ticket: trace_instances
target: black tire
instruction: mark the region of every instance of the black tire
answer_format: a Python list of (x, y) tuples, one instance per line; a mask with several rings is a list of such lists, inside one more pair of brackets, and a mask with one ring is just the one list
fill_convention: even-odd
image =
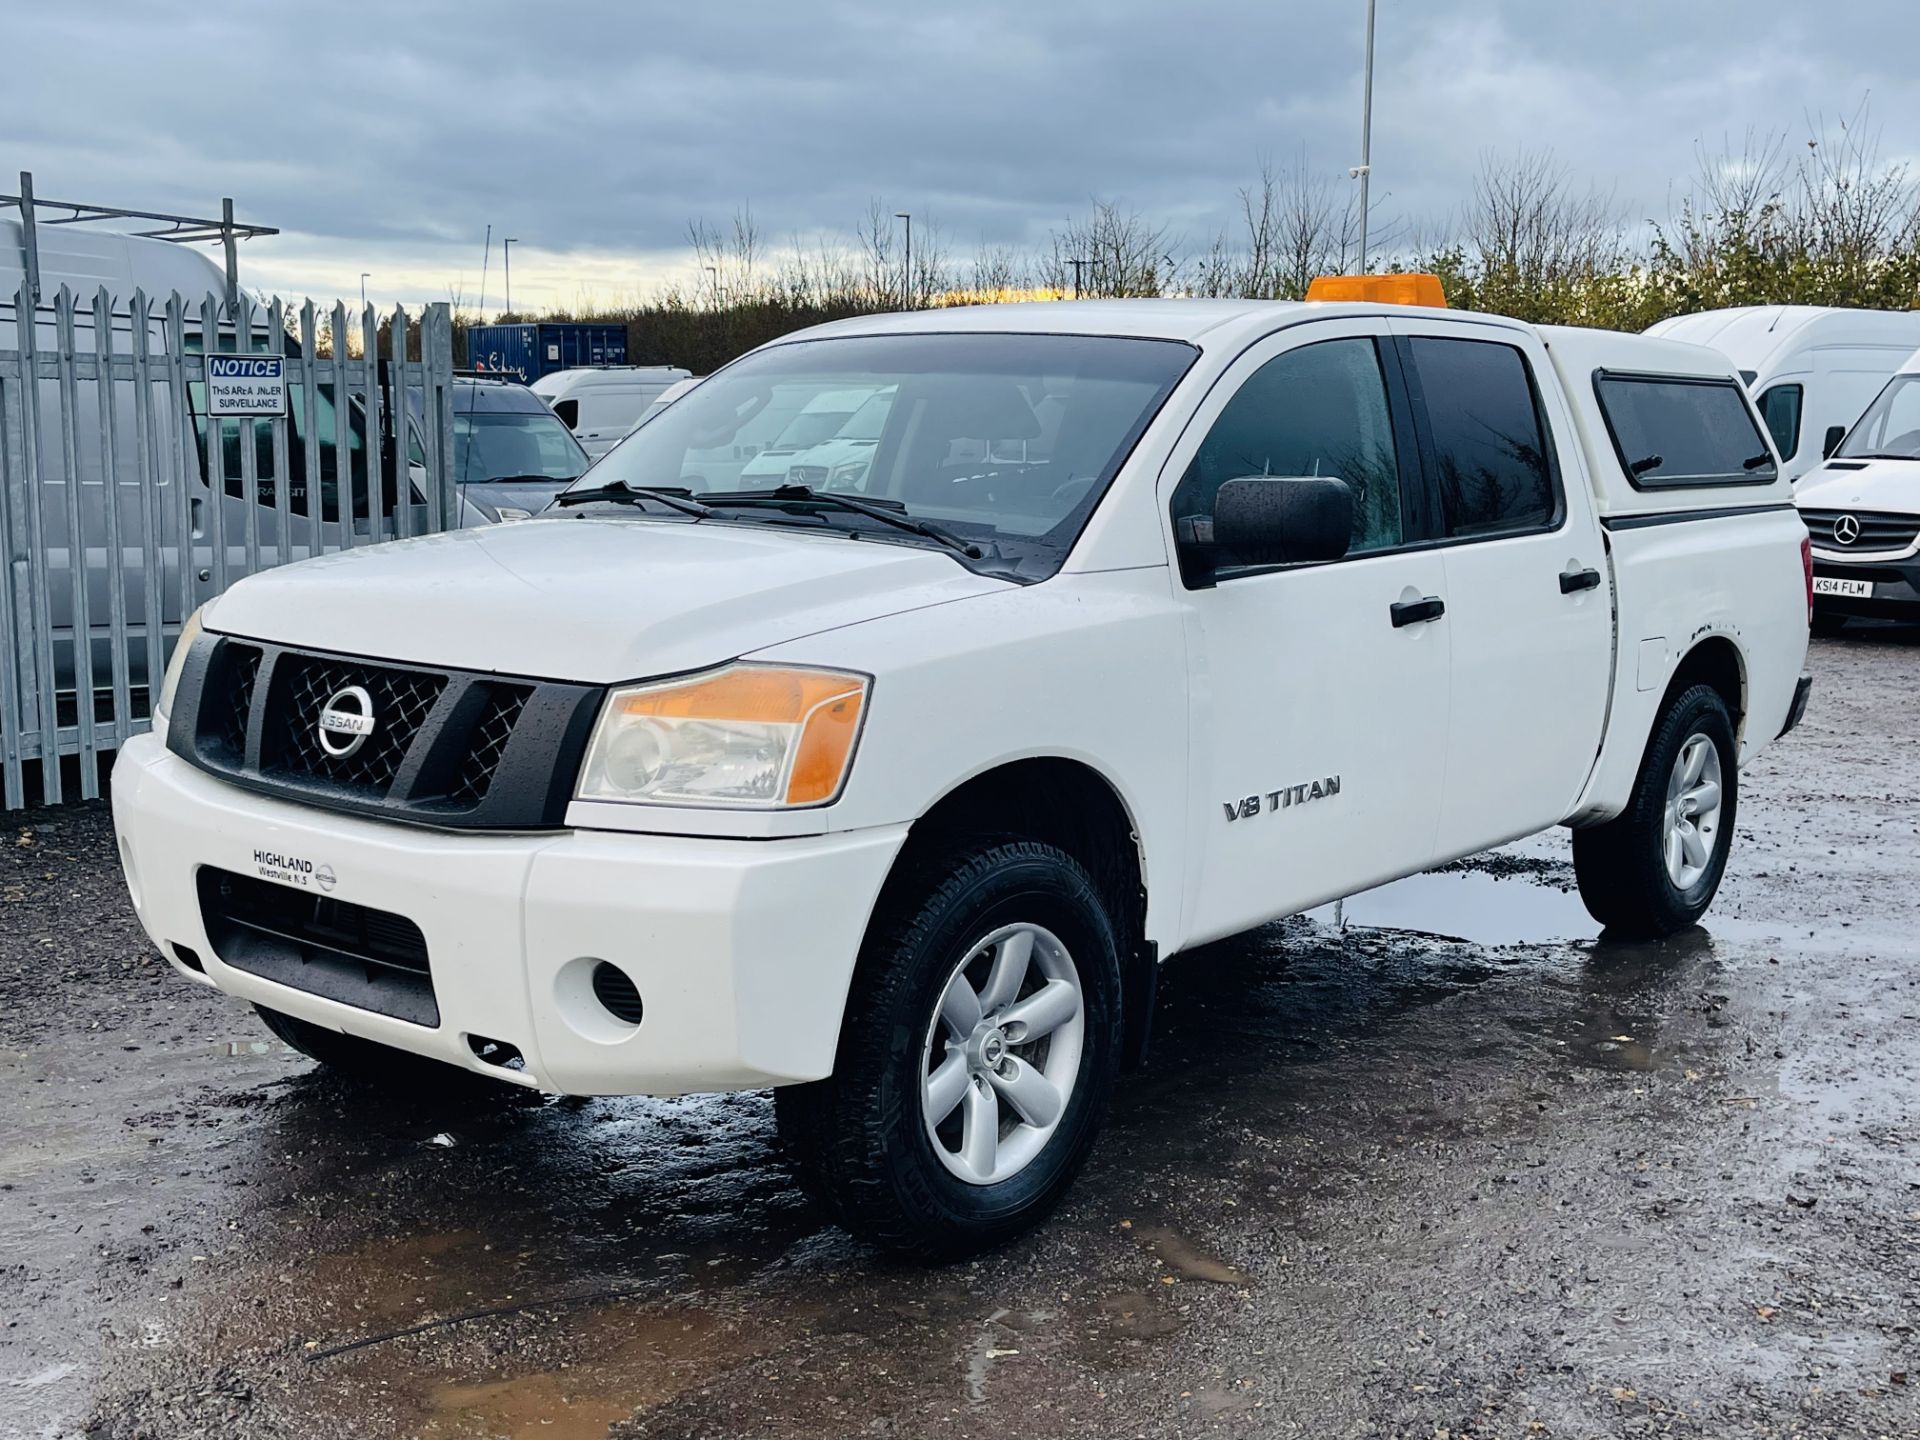
[[(1675, 697), (1655, 725), (1627, 809), (1613, 821), (1573, 832), (1573, 856), (1580, 894), (1590, 914), (1611, 932), (1627, 937), (1656, 938), (1672, 935), (1696, 923), (1710, 905), (1723, 876), (1735, 826), (1738, 784), (1737, 751), (1733, 723), (1724, 698), (1710, 686), (1696, 685)], [(1704, 736), (1716, 747), (1720, 764), (1722, 797), (1716, 833), (1703, 874), (1683, 891), (1669, 873), (1664, 854), (1667, 783), (1683, 747), (1695, 736)]]
[(503, 1090), (516, 1087), (472, 1071), (347, 1034), (256, 1004), (255, 1009), (269, 1030), (288, 1045), (324, 1066), (330, 1074), (352, 1083), (413, 1094)]
[(1850, 616), (1816, 608), (1811, 616), (1810, 627), (1813, 634), (1823, 636), (1832, 636), (1840, 634), (1846, 627)]
[[(1092, 1145), (1119, 1066), (1121, 1047), (1120, 946), (1100, 892), (1084, 869), (1064, 851), (1034, 842), (1001, 839), (950, 850), (889, 883), (870, 925), (851, 987), (833, 1074), (825, 1080), (776, 1090), (778, 1130), (803, 1183), (849, 1231), (884, 1248), (924, 1259), (955, 1259), (992, 1247), (1033, 1227), (1059, 1202)], [(999, 1183), (976, 1185), (957, 1177), (938, 1157), (922, 1116), (923, 1047), (949, 977), (997, 927), (1014, 924), (1039, 925), (1063, 942), (1078, 974), (1085, 1023), (1076, 1081), (1052, 1136), (1024, 1168)]]

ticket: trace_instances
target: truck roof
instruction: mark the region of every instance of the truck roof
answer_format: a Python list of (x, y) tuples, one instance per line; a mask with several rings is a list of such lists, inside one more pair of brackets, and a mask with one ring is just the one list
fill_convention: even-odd
[(779, 339), (775, 344), (834, 335), (986, 332), (1117, 336), (1177, 340), (1211, 345), (1236, 343), (1306, 318), (1434, 316), (1512, 328), (1527, 328), (1520, 321), (1472, 312), (1373, 303), (1177, 298), (1088, 300), (967, 306), (861, 316), (827, 323)]

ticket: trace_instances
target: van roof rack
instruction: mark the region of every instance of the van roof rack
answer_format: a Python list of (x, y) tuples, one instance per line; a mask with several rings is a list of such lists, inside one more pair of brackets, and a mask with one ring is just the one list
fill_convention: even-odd
[[(137, 236), (184, 244), (219, 240), (223, 243), (228, 300), (238, 300), (236, 241), (280, 234), (278, 228), (235, 221), (233, 198), (223, 197), (221, 218), (216, 219), (57, 200), (35, 196), (31, 171), (20, 171), (18, 194), (0, 194), (0, 209), (18, 209), (22, 225), (26, 276), (33, 300), (38, 303), (41, 293), (36, 226), (78, 224), (110, 220), (157, 221), (163, 228), (126, 232)], [(43, 209), (66, 213), (44, 218), (38, 212)]]

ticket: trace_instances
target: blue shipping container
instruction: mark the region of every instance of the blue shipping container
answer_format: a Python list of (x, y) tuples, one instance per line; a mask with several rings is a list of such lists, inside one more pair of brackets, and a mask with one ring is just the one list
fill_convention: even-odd
[(620, 324), (552, 323), (475, 326), (467, 332), (468, 368), (520, 379), (524, 384), (561, 369), (627, 364), (626, 327)]

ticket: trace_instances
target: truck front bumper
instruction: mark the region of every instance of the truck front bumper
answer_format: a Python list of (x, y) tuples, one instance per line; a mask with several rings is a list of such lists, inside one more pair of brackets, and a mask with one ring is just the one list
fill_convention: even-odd
[[(224, 992), (335, 1030), (502, 1078), (568, 1094), (667, 1094), (748, 1088), (817, 1079), (831, 1072), (851, 972), (875, 898), (906, 835), (905, 825), (789, 840), (706, 839), (591, 831), (513, 834), (460, 833), (367, 820), (256, 796), (197, 771), (150, 734), (122, 746), (113, 774), (113, 812), (130, 893), (145, 931), (177, 969)], [(351, 940), (336, 956), (292, 940), (264, 967), (255, 952), (276, 942), (249, 931), (246, 949), (202, 900), (202, 872), (244, 877), (288, 910), (337, 922), (342, 902), (417, 925), (438, 1023), (417, 1023), (295, 985), (309, 959), (352, 970)], [(597, 999), (590, 976), (601, 960), (630, 976), (645, 1010), (638, 1026), (621, 1021)], [(525, 1068), (503, 1069), (480, 1054), (489, 1044), (517, 1049)], [(337, 994), (347, 982), (318, 985)]]

